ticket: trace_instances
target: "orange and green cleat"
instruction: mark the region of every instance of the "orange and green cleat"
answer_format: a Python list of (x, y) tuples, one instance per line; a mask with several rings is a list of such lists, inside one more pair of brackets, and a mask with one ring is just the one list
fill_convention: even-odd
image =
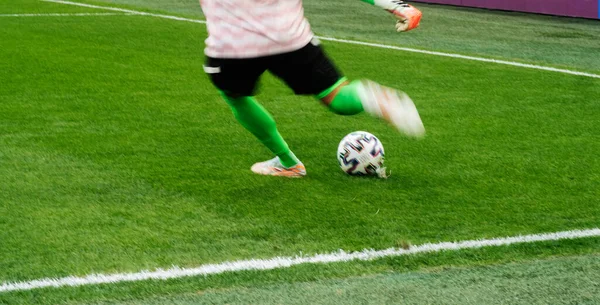
[(262, 175), (279, 176), (293, 178), (297, 178), (302, 177), (306, 175), (306, 170), (303, 164), (299, 163), (292, 167), (288, 168), (284, 167), (281, 163), (278, 157), (276, 157), (267, 161), (256, 163), (250, 168), (254, 173)]

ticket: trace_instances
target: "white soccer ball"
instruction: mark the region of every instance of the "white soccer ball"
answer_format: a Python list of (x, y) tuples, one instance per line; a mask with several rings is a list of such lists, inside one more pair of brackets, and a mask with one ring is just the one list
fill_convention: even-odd
[(345, 136), (339, 144), (337, 154), (338, 161), (340, 166), (343, 171), (350, 175), (373, 175), (381, 177), (386, 177), (384, 163), (384, 149), (382, 144), (377, 137), (370, 133), (362, 131), (355, 131)]

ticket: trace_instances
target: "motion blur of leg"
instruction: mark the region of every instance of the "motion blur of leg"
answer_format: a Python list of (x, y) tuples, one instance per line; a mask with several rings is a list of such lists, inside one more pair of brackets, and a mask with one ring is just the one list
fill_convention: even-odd
[(415, 106), (411, 99), (403, 92), (382, 86), (372, 81), (365, 80), (349, 82), (338, 70), (331, 59), (326, 55), (317, 39), (313, 39), (308, 45), (296, 51), (275, 56), (270, 59), (268, 70), (281, 79), (298, 95), (313, 95), (323, 101), (334, 113), (342, 115), (353, 115), (365, 111), (371, 115), (385, 119), (393, 125), (400, 131), (408, 136), (419, 137), (424, 134), (424, 128)]
[(332, 112), (342, 115), (351, 115), (362, 112), (363, 110), (372, 115), (384, 119), (393, 125), (401, 132), (412, 137), (422, 137), (425, 132), (421, 119), (415, 106), (411, 99), (403, 92), (382, 86), (370, 80), (364, 80), (349, 82), (343, 79), (328, 89), (317, 95), (329, 108)]

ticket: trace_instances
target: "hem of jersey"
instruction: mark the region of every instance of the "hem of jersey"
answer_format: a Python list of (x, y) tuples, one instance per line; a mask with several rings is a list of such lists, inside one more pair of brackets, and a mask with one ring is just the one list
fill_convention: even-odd
[(235, 53), (231, 53), (223, 52), (223, 53), (211, 51), (209, 47), (206, 47), (204, 53), (207, 57), (222, 59), (244, 59), (265, 57), (287, 53), (299, 50), (309, 44), (315, 38), (314, 34), (310, 34), (307, 39), (302, 40), (298, 43), (288, 47), (279, 49), (272, 51), (261, 52), (254, 54), (250, 55), (246, 55)]

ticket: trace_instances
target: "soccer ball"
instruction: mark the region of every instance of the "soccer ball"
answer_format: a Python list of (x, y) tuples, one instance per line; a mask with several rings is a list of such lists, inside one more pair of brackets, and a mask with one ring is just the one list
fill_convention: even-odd
[(338, 145), (337, 156), (340, 167), (345, 172), (350, 175), (372, 175), (386, 178), (385, 167), (383, 166), (384, 158), (384, 150), (383, 146), (377, 137), (370, 133), (362, 131), (355, 131), (345, 136)]

